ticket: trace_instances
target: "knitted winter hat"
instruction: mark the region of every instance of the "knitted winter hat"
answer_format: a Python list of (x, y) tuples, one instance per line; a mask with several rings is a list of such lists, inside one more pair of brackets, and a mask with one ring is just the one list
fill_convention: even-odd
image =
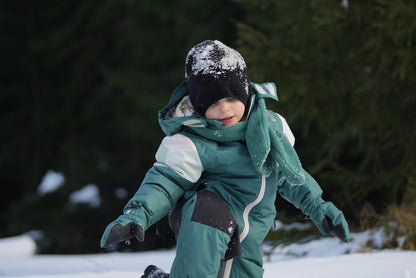
[(193, 47), (189, 52), (186, 58), (185, 69), (185, 76), (188, 82), (188, 90), (191, 102), (196, 110), (201, 116), (205, 116), (206, 110), (214, 103), (223, 98), (234, 98), (243, 102), (246, 106), (251, 92), (251, 86), (247, 74), (247, 68), (244, 60), (240, 53), (217, 40), (207, 40)]

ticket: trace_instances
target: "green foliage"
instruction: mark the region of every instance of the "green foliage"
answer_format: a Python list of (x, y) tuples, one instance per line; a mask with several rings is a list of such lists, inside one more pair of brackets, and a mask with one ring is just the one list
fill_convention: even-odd
[(281, 101), (275, 109), (287, 118), (297, 138), (297, 149), (305, 166), (324, 187), (324, 196), (342, 206), (349, 216), (358, 220), (360, 206), (366, 199), (379, 209), (385, 208), (387, 204), (400, 202), (404, 188), (411, 186), (416, 174), (416, 131), (415, 127), (416, 111), (416, 65), (416, 3), (412, 1), (397, 0), (393, 1), (349, 1), (349, 7), (342, 7), (338, 1), (314, 0), (310, 1), (240, 1), (250, 12), (246, 21), (237, 23), (239, 34), (238, 45), (247, 62), (251, 79), (257, 81), (276, 81)]
[[(17, 0), (0, 2), (0, 52), (2, 64), (0, 71), (1, 138), (0, 155), (0, 222), (0, 237), (26, 232), (30, 229), (41, 229), (49, 241), (42, 244), (41, 252), (90, 252), (99, 250), (99, 239), (104, 227), (120, 213), (125, 201), (114, 197), (114, 190), (119, 187), (125, 188), (130, 196), (136, 191), (145, 173), (153, 163), (155, 152), (163, 135), (157, 123), (157, 111), (166, 105), (173, 89), (183, 80), (184, 59), (191, 46), (207, 38), (217, 38), (229, 43), (233, 41), (235, 29), (230, 20), (241, 18), (241, 10), (234, 3), (216, 0), (205, 3), (186, 0), (172, 2), (143, 0), (103, 1), (51, 1), (43, 0), (31, 2)], [(68, 209), (68, 195), (89, 183), (99, 185), (102, 204), (97, 210), (86, 206)], [(50, 197), (38, 197), (35, 193), (43, 175), (50, 169), (62, 172), (66, 177), (65, 190)], [(155, 242), (168, 243), (170, 238), (151, 241), (156, 229), (147, 236), (150, 245), (138, 248), (161, 247)], [(158, 228), (166, 236), (167, 224), (163, 221)]]

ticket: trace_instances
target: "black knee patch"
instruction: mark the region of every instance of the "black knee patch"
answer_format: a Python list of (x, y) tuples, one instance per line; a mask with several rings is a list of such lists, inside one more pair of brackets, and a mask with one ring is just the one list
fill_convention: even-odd
[[(204, 189), (197, 192), (197, 198), (193, 214), (191, 220), (217, 229), (224, 232), (230, 236), (230, 240), (228, 244), (228, 248), (224, 257), (224, 261), (235, 257), (241, 255), (241, 249), (239, 235), (239, 227), (237, 222), (232, 214), (228, 204), (219, 196), (215, 193)], [(184, 205), (188, 200), (183, 197), (181, 197), (173, 209), (169, 212), (169, 223), (177, 238), (181, 226), (182, 214), (182, 209)]]
[(232, 258), (241, 254), (241, 251), (239, 237), (239, 227), (237, 222), (232, 214), (228, 205), (222, 198), (212, 191), (206, 190), (202, 190), (197, 192), (197, 198), (194, 211), (191, 220), (220, 230), (230, 236), (230, 241), (228, 245), (228, 249), (225, 256), (225, 260)]
[(219, 196), (215, 193), (211, 191), (207, 190), (202, 190), (197, 193), (197, 197), (195, 206), (194, 211), (192, 217), (192, 221), (207, 225), (220, 230), (226, 233), (231, 237), (237, 224), (231, 212), (227, 203)]

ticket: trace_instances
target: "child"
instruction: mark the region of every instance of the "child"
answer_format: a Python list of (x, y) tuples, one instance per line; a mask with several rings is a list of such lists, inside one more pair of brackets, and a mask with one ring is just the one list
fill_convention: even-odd
[(156, 162), (146, 175), (140, 188), (124, 208), (124, 214), (108, 225), (101, 239), (101, 246), (106, 247), (136, 236), (139, 241), (144, 241), (144, 231), (163, 217), (169, 212), (169, 223), (177, 238), (176, 256), (169, 275), (155, 266), (149, 266), (142, 277), (152, 278), (203, 277), (207, 278), (226, 277), (251, 278), (263, 276), (261, 244), (273, 224), (276, 213), (274, 204), (277, 192), (311, 218), (323, 234), (332, 234), (344, 241), (350, 241), (348, 225), (341, 211), (321, 198), (322, 191), (318, 184), (303, 168), (293, 147), (294, 138), (284, 118), (266, 109), (264, 98), (278, 99), (274, 83), (255, 84), (249, 82), (245, 61), (238, 52), (218, 41), (207, 40), (193, 47), (186, 57), (186, 78), (172, 94), (169, 104), (159, 112), (159, 123), (166, 134), (156, 154)]

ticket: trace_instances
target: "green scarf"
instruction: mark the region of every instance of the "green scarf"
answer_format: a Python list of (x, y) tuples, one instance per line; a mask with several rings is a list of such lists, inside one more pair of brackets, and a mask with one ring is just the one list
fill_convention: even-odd
[(289, 184), (294, 185), (299, 185), (305, 183), (305, 178), (302, 167), (296, 152), (283, 132), (283, 126), (281, 120), (277, 117), (269, 118), (264, 99), (256, 94), (256, 103), (250, 112), (249, 119), (231, 126), (222, 126), (221, 122), (208, 120), (209, 125), (203, 128), (193, 127), (187, 127), (196, 133), (206, 138), (222, 142), (227, 141), (246, 140), (247, 147), (249, 152), (252, 163), (257, 172), (268, 177), (274, 171), (281, 170), (283, 175)]
[(283, 175), (291, 185), (299, 185), (305, 183), (305, 178), (300, 161), (296, 152), (283, 132), (283, 125), (279, 117), (273, 117), (273, 120), (269, 118), (264, 98), (259, 98), (249, 118), (246, 133), (246, 140), (248, 149), (254, 168), (263, 175), (269, 176), (275, 170), (280, 169)]

